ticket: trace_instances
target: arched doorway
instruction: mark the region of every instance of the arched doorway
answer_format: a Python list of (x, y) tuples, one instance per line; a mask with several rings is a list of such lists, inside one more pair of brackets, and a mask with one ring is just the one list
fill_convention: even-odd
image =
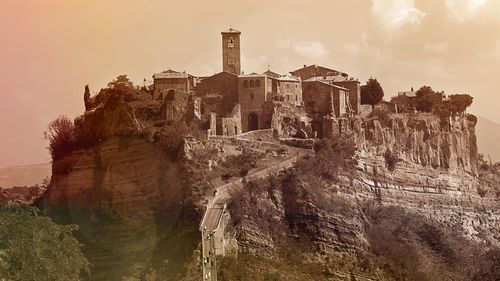
[(259, 125), (258, 116), (256, 113), (250, 113), (248, 117), (248, 130), (250, 131), (254, 130), (258, 130), (259, 129)]

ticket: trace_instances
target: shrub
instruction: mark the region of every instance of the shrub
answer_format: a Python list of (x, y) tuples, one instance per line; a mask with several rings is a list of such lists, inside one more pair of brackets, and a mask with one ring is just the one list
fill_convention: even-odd
[(382, 109), (380, 108), (376, 108), (370, 113), (368, 117), (377, 119), (383, 126), (387, 127), (390, 125), (391, 121), (391, 120), (388, 114), (387, 110)]
[(355, 145), (353, 136), (345, 134), (337, 134), (330, 138), (326, 138), (314, 144), (315, 156), (306, 156), (298, 160), (296, 164), (296, 168), (300, 174), (313, 178), (320, 178), (330, 180), (336, 180), (338, 174), (342, 171), (348, 174), (353, 171), (357, 162), (356, 157), (356, 153), (357, 149)]
[(61, 116), (49, 123), (47, 130), (44, 133), (44, 137), (49, 140), (49, 150), (53, 160), (59, 159), (73, 150), (75, 146), (75, 131), (73, 123), (65, 116)]
[(478, 195), (482, 198), (484, 198), (487, 194), (488, 193), (486, 189), (482, 187), (477, 187), (477, 191)]
[(392, 172), (396, 169), (397, 164), (400, 160), (397, 153), (395, 152), (393, 152), (389, 149), (388, 148), (384, 154), (385, 164), (387, 169)]

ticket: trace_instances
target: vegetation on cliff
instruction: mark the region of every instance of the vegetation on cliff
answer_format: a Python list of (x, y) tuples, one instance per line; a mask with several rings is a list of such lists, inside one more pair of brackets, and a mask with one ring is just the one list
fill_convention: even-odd
[(78, 228), (74, 225), (63, 226), (55, 224), (50, 218), (41, 216), (36, 208), (11, 205), (5, 205), (0, 208), (0, 279), (4, 280), (21, 281), (31, 280), (35, 281), (56, 280), (65, 280), (69, 281), (80, 280), (80, 275), (89, 273), (89, 263), (81, 251), (79, 242), (73, 236), (73, 232)]

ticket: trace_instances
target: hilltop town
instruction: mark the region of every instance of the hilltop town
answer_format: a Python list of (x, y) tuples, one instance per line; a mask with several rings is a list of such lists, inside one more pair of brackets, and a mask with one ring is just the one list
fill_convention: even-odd
[(500, 186), (499, 166), (488, 162), (478, 153), (475, 133), (476, 117), (465, 113), (473, 98), (466, 94), (446, 96), (427, 86), (399, 93), (389, 101), (384, 101), (381, 85), (372, 77), (364, 85), (357, 79), (341, 71), (318, 65), (307, 65), (283, 75), (271, 71), (247, 73), (241, 72), (241, 32), (231, 28), (222, 33), (222, 72), (206, 77), (170, 69), (154, 74), (152, 82), (137, 86), (124, 75), (119, 76), (93, 96), (87, 85), (84, 94), (85, 112), (73, 121), (62, 116), (50, 123), (47, 134), (52, 161), (52, 179), (37, 203), (46, 215), (65, 223), (70, 222), (81, 226), (79, 239), (83, 252), (93, 266), (90, 280), (143, 280), (146, 275), (152, 280), (404, 280), (493, 280), (499, 271), (488, 261), (499, 256), (500, 239), (498, 235)]

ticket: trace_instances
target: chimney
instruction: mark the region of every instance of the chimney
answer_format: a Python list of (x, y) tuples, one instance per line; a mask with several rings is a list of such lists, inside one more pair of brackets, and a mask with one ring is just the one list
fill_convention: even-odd
[(305, 68), (308, 66), (305, 64), (302, 66)]

